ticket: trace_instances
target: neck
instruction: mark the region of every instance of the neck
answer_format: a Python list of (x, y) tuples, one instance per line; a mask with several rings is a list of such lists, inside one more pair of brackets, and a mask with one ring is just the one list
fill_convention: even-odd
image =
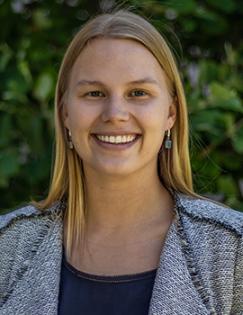
[(135, 234), (141, 237), (142, 233), (148, 232), (159, 224), (163, 224), (167, 225), (172, 219), (173, 200), (169, 193), (161, 183), (156, 172), (151, 175), (151, 171), (146, 173), (144, 171), (139, 174), (130, 174), (129, 178), (115, 179), (114, 176), (105, 178), (102, 176), (90, 173), (86, 177), (87, 215), (87, 235), (96, 235), (98, 240), (102, 234), (105, 238), (109, 235), (118, 239), (122, 239)]

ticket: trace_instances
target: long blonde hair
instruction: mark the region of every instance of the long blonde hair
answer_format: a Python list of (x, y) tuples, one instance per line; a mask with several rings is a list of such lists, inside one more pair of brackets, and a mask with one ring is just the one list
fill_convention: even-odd
[(66, 256), (71, 257), (74, 246), (76, 242), (83, 241), (85, 228), (86, 209), (85, 202), (85, 182), (82, 161), (75, 150), (70, 150), (67, 143), (66, 136), (66, 131), (63, 121), (62, 112), (69, 81), (70, 73), (75, 62), (82, 50), (89, 41), (97, 37), (131, 39), (140, 43), (146, 47), (154, 56), (158, 61), (163, 69), (167, 77), (169, 91), (176, 102), (177, 110), (177, 116), (176, 121), (171, 131), (173, 144), (171, 150), (164, 150), (158, 157), (158, 173), (162, 183), (168, 189), (190, 195), (194, 195), (188, 145), (188, 128), (187, 107), (183, 88), (178, 70), (172, 53), (165, 40), (157, 30), (144, 18), (127, 10), (122, 9), (115, 12), (101, 14), (88, 21), (77, 33), (71, 42), (66, 52), (61, 65), (58, 77), (55, 94), (55, 134), (56, 144), (53, 173), (48, 195), (46, 199), (40, 202), (35, 202), (35, 206), (43, 210), (49, 207), (55, 202), (64, 198), (66, 199), (66, 205), (65, 218), (67, 234), (65, 240)]

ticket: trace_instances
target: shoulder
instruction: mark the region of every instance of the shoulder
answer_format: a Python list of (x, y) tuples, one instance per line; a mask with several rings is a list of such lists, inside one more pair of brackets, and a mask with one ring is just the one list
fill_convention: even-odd
[(57, 202), (47, 209), (43, 210), (40, 210), (35, 207), (34, 206), (29, 204), (19, 208), (13, 210), (5, 214), (0, 215), (0, 231), (2, 232), (6, 229), (7, 229), (11, 226), (15, 226), (22, 223), (24, 221), (31, 221), (34, 217), (38, 220), (40, 220), (44, 217), (51, 217), (60, 213), (61, 207), (61, 203), (62, 202), (58, 201)]
[(241, 298), (243, 294), (242, 288), (243, 276), (242, 270), (243, 266), (243, 213), (232, 209), (224, 205), (208, 199), (193, 197), (187, 195), (175, 193), (176, 203), (177, 201), (178, 227), (177, 232), (180, 238), (183, 250), (188, 262), (188, 267), (197, 283), (201, 284), (200, 288), (201, 292), (208, 294), (212, 304), (220, 314), (225, 314), (227, 308), (232, 310), (232, 314), (241, 314), (242, 309)]
[(32, 215), (38, 212), (38, 210), (34, 207), (30, 205), (27, 205), (20, 208), (18, 208), (9, 212), (5, 214), (0, 215), (0, 229), (4, 228), (5, 227), (10, 223), (16, 220), (18, 220), (24, 217), (27, 217)]
[(180, 209), (183, 215), (187, 216), (198, 222), (207, 223), (207, 225), (215, 225), (220, 226), (224, 229), (230, 231), (235, 234), (239, 236), (243, 236), (243, 213), (235, 210), (224, 205), (213, 201), (208, 199), (198, 198), (178, 193), (180, 194), (176, 194), (177, 205)]

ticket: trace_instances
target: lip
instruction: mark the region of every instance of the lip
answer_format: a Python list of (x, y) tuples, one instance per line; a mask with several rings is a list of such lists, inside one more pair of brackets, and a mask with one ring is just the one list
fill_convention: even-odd
[[(132, 133), (137, 136), (136, 137), (134, 140), (128, 143), (120, 144), (107, 143), (103, 142), (97, 138), (95, 134), (92, 135), (92, 137), (97, 144), (102, 148), (107, 149), (113, 151), (121, 151), (129, 148), (135, 145), (141, 137), (141, 135), (136, 134)], [(131, 134), (130, 132), (129, 134)], [(102, 135), (104, 135), (103, 133)], [(110, 133), (109, 135), (111, 135)], [(121, 135), (120, 133), (119, 135)]]

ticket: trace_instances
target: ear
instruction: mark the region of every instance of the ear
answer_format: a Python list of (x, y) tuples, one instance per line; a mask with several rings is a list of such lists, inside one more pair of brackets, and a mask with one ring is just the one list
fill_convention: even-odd
[(67, 104), (65, 102), (62, 107), (61, 114), (64, 125), (67, 129), (71, 129), (69, 127), (69, 116), (67, 108)]
[(174, 99), (173, 101), (169, 107), (169, 109), (167, 121), (167, 130), (172, 128), (176, 120), (177, 109), (176, 102)]

